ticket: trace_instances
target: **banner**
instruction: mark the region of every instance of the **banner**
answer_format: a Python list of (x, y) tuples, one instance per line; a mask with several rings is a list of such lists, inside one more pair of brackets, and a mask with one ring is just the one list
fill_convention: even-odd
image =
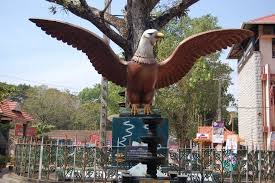
[(212, 143), (216, 143), (220, 144), (224, 142), (224, 122), (222, 121), (216, 121), (218, 122), (214, 122), (212, 125)]

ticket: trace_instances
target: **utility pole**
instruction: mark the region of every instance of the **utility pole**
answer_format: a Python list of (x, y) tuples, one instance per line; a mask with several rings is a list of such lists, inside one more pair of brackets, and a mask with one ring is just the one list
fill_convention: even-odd
[[(100, 146), (102, 147), (106, 145), (106, 135), (107, 117), (107, 110), (108, 92), (108, 82), (106, 78), (102, 77), (101, 82), (101, 107), (100, 124)], [(104, 2), (106, 10), (107, 13), (111, 13), (111, 5), (109, 1), (112, 1), (110, 0), (104, 0)], [(103, 40), (104, 38), (105, 43), (109, 45), (110, 43), (110, 39), (105, 35), (103, 35)]]
[(221, 104), (221, 91), (222, 93), (221, 86), (222, 82), (221, 81), (223, 80), (219, 79), (218, 82), (218, 107), (217, 111), (218, 117), (218, 121), (221, 121), (222, 110), (221, 107), (222, 109)]
[(218, 78), (214, 78), (213, 80), (217, 80), (218, 82), (218, 101), (217, 116), (217, 121), (221, 121), (222, 119), (222, 83), (225, 79), (226, 81), (226, 78), (222, 77)]

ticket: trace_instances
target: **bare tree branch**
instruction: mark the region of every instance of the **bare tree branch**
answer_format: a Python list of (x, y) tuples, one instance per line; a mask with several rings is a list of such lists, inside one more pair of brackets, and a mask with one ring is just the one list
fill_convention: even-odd
[(87, 8), (89, 8), (88, 2), (87, 4), (86, 0), (79, 0), (81, 5), (85, 8), (89, 9)]
[(77, 4), (72, 1), (62, 0), (46, 0), (46, 1), (60, 5), (64, 7), (72, 13), (82, 18), (87, 20), (92, 23), (98, 28), (107, 36), (119, 46), (124, 50), (128, 50), (129, 48), (128, 41), (125, 39), (111, 28), (106, 25), (105, 21), (117, 29), (122, 35), (126, 32), (127, 32), (125, 20), (111, 15), (111, 14), (105, 12), (104, 15), (104, 22), (103, 19), (100, 15), (100, 10), (97, 9), (88, 5), (86, 1), (87, 0), (79, 0), (80, 4)]
[(177, 16), (179, 16), (179, 17), (185, 14), (188, 8), (195, 3), (199, 1), (200, 0), (182, 0), (178, 5), (174, 6), (169, 9), (165, 11), (157, 18), (153, 20), (152, 19), (152, 24), (156, 29), (160, 29), (166, 25), (171, 19)]
[(110, 5), (112, 1), (113, 0), (109, 0), (107, 5), (105, 7), (101, 12), (103, 14), (104, 14)]
[(150, 0), (148, 4), (148, 8), (151, 13), (152, 10), (157, 4), (160, 0)]
[[(104, 15), (107, 9), (110, 7), (112, 0), (109, 0), (107, 4), (103, 10), (98, 12), (100, 13), (99, 14), (101, 18), (103, 23), (108, 22), (106, 23), (112, 25), (112, 23), (111, 22), (107, 20), (107, 16), (106, 15), (106, 20), (104, 16)], [(107, 11), (108, 14), (110, 14), (110, 11)], [(107, 26), (109, 26), (108, 24)]]

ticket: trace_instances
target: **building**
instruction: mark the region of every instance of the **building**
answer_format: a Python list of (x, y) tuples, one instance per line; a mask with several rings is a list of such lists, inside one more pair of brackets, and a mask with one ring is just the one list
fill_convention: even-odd
[[(71, 140), (74, 144), (78, 145), (88, 144), (93, 144), (97, 146), (100, 144), (100, 134), (99, 130), (51, 130), (51, 131), (44, 134), (44, 135), (48, 136), (49, 139), (62, 140)], [(106, 131), (106, 144), (107, 146), (111, 146), (112, 142), (112, 131)]]
[[(13, 141), (15, 135), (14, 130), (14, 129), (10, 130), (8, 129), (15, 127), (16, 124), (20, 124), (23, 128), (23, 134), (26, 130), (29, 122), (30, 122), (34, 119), (29, 114), (21, 110), (19, 103), (8, 99), (7, 99), (0, 102), (0, 154), (4, 155), (8, 153), (10, 149), (11, 150), (14, 149), (14, 139)], [(13, 152), (10, 153), (13, 154)]]
[[(211, 147), (212, 141), (213, 131), (213, 127), (211, 126), (199, 126), (196, 138), (192, 139), (195, 141), (193, 142), (203, 143), (203, 145)], [(224, 131), (223, 132), (223, 140), (224, 144), (231, 136), (236, 136), (237, 138), (238, 143), (244, 140), (242, 139), (240, 139), (238, 135), (224, 127), (223, 126)]]
[(247, 29), (252, 31), (255, 33), (254, 37), (240, 44), (235, 44), (232, 48), (227, 58), (238, 60), (238, 84), (239, 88), (238, 107), (239, 133), (245, 140), (245, 144), (250, 149), (254, 148), (271, 150), (274, 139), (275, 127), (275, 14), (259, 18), (243, 23), (242, 29)]

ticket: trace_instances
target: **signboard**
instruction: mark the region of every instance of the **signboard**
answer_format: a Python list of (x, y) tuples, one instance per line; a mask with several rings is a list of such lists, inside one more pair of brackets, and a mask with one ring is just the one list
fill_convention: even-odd
[(222, 121), (216, 121), (218, 122), (214, 122), (212, 125), (212, 143), (223, 143), (224, 141), (224, 122)]
[(238, 143), (238, 135), (228, 135), (226, 141), (226, 149), (231, 150), (234, 152), (232, 153), (237, 153)]
[(134, 161), (139, 162), (140, 160), (140, 156), (147, 156), (148, 154), (148, 149), (147, 151), (148, 147), (146, 146), (130, 146), (126, 148), (126, 160), (129, 161), (136, 162)]
[(197, 133), (196, 136), (197, 139), (208, 139), (209, 137), (210, 136), (206, 133)]
[[(125, 147), (131, 145), (136, 142), (141, 143), (141, 141), (140, 137), (142, 136), (146, 136), (148, 132), (148, 126), (143, 123), (142, 118), (143, 117), (116, 117), (118, 118), (113, 118), (112, 125), (112, 146), (117, 147)], [(167, 119), (164, 118), (162, 122), (157, 128), (157, 134), (162, 137), (162, 143), (157, 147), (167, 147), (168, 135), (168, 123)]]
[[(15, 127), (15, 136), (23, 136), (23, 130), (24, 132), (23, 127), (24, 129), (23, 125), (19, 124), (16, 124)], [(27, 127), (26, 129), (25, 136), (30, 137), (31, 137), (35, 136), (36, 132), (36, 128), (32, 127)]]

